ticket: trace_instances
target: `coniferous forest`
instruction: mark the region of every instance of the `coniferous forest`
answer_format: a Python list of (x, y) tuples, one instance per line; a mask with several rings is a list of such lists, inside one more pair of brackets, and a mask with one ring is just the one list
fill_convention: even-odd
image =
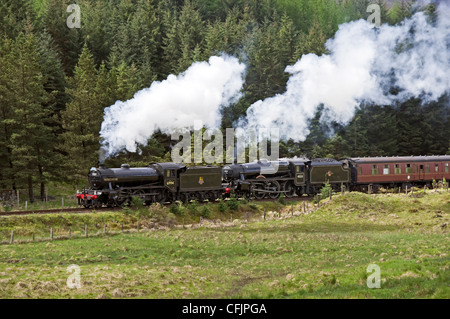
[[(194, 62), (207, 60), (210, 56), (223, 52), (236, 57), (247, 65), (244, 91), (241, 99), (223, 111), (222, 128), (229, 127), (244, 114), (252, 103), (285, 91), (289, 75), (285, 72), (286, 66), (293, 64), (305, 54), (326, 54), (325, 42), (335, 34), (340, 24), (368, 17), (367, 6), (372, 2), (381, 5), (381, 22), (395, 25), (414, 13), (413, 1), (325, 0), (115, 0), (105, 1), (83, 0), (1, 0), (0, 8), (0, 189), (31, 188), (40, 187), (42, 197), (46, 183), (54, 181), (76, 182), (84, 180), (90, 167), (98, 165), (99, 135), (104, 109), (119, 100), (128, 100), (138, 91), (166, 78), (184, 71)], [(396, 105), (361, 105), (349, 124), (320, 122), (322, 109), (318, 107), (316, 115), (309, 123), (310, 133), (304, 142), (283, 141), (280, 146), (281, 156), (333, 157), (427, 155), (450, 154), (450, 104), (448, 95), (425, 105), (418, 98)], [(111, 166), (125, 162), (138, 165), (145, 163), (170, 160), (170, 136), (157, 132), (140, 153), (123, 154), (106, 162)], [(66, 22), (69, 14), (66, 7), (75, 2), (81, 7), (81, 28), (68, 28)], [(425, 10), (432, 19), (435, 7), (430, 5)]]

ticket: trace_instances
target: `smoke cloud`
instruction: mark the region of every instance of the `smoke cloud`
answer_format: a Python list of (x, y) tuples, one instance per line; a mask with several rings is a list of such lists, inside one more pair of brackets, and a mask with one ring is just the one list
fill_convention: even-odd
[[(363, 20), (342, 24), (333, 39), (327, 40), (326, 47), (329, 54), (319, 56), (312, 54), (305, 55), (295, 65), (286, 67), (286, 72), (291, 73), (285, 93), (254, 103), (247, 111), (247, 117), (240, 120), (238, 126), (247, 130), (259, 127), (280, 127), (280, 137), (297, 141), (303, 141), (308, 134), (308, 120), (313, 117), (319, 104), (325, 106), (324, 118), (331, 119), (345, 124), (351, 120), (357, 107), (363, 102), (384, 105), (404, 101), (412, 97), (419, 97), (425, 102), (435, 100), (450, 90), (450, 8), (441, 4), (438, 9), (438, 20), (433, 26), (424, 14), (420, 12), (396, 26), (383, 25), (377, 28)], [(393, 94), (392, 87), (398, 92)]]
[(224, 55), (211, 57), (208, 62), (199, 62), (195, 63), (183, 73), (177, 76), (171, 75), (164, 81), (152, 83), (151, 87), (137, 92), (132, 99), (125, 102), (118, 101), (113, 105), (105, 109), (105, 114), (100, 133), (102, 144), (101, 156), (109, 157), (125, 149), (131, 152), (136, 152), (138, 143), (146, 146), (148, 140), (157, 129), (169, 134), (174, 130), (192, 127), (195, 121), (202, 121), (208, 128), (218, 128), (221, 118), (220, 109), (238, 100), (241, 96), (241, 92), (244, 81), (245, 65), (239, 62), (236, 58)]

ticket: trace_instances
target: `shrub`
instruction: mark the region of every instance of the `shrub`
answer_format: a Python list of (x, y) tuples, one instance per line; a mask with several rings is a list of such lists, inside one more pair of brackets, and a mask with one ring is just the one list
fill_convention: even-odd
[(230, 210), (235, 211), (239, 208), (240, 203), (239, 202), (236, 198), (231, 198), (227, 203), (227, 205)]
[(220, 200), (218, 205), (218, 209), (221, 213), (225, 214), (227, 210), (227, 206), (224, 202), (223, 200)]
[(329, 182), (327, 182), (323, 188), (321, 190), (321, 199), (325, 199), (325, 198), (329, 197), (332, 191), (332, 190), (331, 186)]
[(278, 200), (278, 201), (281, 205), (285, 206), (286, 204), (285, 196), (282, 194), (281, 194)]
[(211, 210), (209, 206), (210, 205), (205, 205), (201, 208), (200, 212), (200, 216), (204, 218), (209, 218), (211, 214)]
[(194, 200), (188, 205), (188, 208), (191, 213), (191, 214), (195, 215), (199, 209), (199, 205), (198, 201)]
[(137, 210), (141, 209), (144, 205), (144, 204), (143, 200), (139, 197), (132, 197), (130, 205), (133, 209)]
[(177, 203), (173, 203), (170, 207), (170, 212), (175, 215), (182, 216), (186, 215), (185, 214), (185, 209), (182, 204), (183, 203), (178, 202)]
[(130, 215), (131, 213), (131, 209), (128, 207), (123, 207), (122, 212), (126, 215)]

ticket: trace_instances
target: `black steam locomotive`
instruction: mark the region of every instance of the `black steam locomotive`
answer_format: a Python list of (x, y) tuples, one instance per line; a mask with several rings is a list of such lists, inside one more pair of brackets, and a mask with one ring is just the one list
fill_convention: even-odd
[(133, 197), (140, 197), (146, 204), (172, 202), (179, 200), (185, 202), (194, 199), (201, 201), (207, 200), (214, 201), (223, 195), (222, 174), (221, 168), (216, 166), (194, 167), (187, 167), (183, 164), (167, 163), (154, 163), (147, 167), (133, 168), (124, 163), (120, 168), (109, 169), (103, 166), (92, 168), (88, 176), (90, 189), (84, 189), (81, 193), (77, 193), (78, 203), (86, 207), (119, 206), (130, 203)]
[(121, 206), (132, 201), (132, 197), (139, 197), (147, 204), (179, 201), (186, 202), (191, 200), (210, 201), (231, 196), (258, 199), (266, 198), (276, 199), (282, 194), (287, 197), (317, 194), (326, 182), (334, 189), (339, 190), (343, 187), (349, 190), (367, 191), (369, 188), (375, 191), (380, 187), (390, 187), (431, 184), (432, 180), (450, 180), (449, 166), (450, 156), (412, 156), (410, 157), (396, 157), (352, 158), (339, 161), (332, 159), (309, 159), (305, 158), (283, 159), (276, 161), (261, 160), (250, 163), (229, 165), (222, 167), (217, 166), (187, 167), (183, 164), (169, 163), (154, 163), (147, 167), (133, 168), (124, 163), (120, 168), (109, 169), (103, 166), (92, 168), (88, 176), (90, 188), (77, 194), (79, 204), (86, 207)]
[(77, 194), (79, 204), (86, 207), (119, 206), (130, 203), (133, 197), (139, 197), (147, 204), (179, 201), (186, 202), (191, 200), (210, 201), (231, 196), (261, 199), (265, 197), (276, 199), (282, 194), (288, 197), (305, 194), (316, 194), (326, 181), (335, 184), (348, 183), (350, 171), (343, 163), (336, 161), (311, 161), (307, 159), (288, 159), (276, 161), (259, 160), (251, 163), (230, 165), (222, 168), (217, 166), (187, 167), (183, 164), (169, 163), (157, 163), (151, 164), (147, 167), (133, 168), (124, 163), (120, 168), (107, 168), (103, 166), (92, 168), (88, 175), (90, 187)]

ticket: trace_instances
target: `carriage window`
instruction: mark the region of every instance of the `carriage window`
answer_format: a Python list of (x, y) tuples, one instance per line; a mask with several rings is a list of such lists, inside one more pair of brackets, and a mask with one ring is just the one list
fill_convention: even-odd
[(378, 175), (378, 165), (372, 165), (372, 175)]
[(170, 177), (170, 170), (167, 170), (167, 177)]
[(395, 174), (401, 174), (401, 165), (399, 164), (395, 164)]
[(300, 172), (300, 166), (298, 166), (297, 165), (296, 170), (297, 173)]
[(425, 173), (430, 173), (430, 165), (428, 164), (426, 164), (425, 169)]
[(439, 164), (435, 164), (435, 172), (439, 172)]
[(389, 175), (390, 173), (389, 165), (384, 165), (383, 171), (383, 175)]
[(362, 166), (358, 167), (358, 174), (361, 175), (362, 175), (362, 167), (360, 167)]
[(405, 167), (405, 173), (412, 173), (412, 169), (411, 164), (406, 164)]
[(448, 173), (449, 171), (449, 163), (445, 163), (445, 172)]

